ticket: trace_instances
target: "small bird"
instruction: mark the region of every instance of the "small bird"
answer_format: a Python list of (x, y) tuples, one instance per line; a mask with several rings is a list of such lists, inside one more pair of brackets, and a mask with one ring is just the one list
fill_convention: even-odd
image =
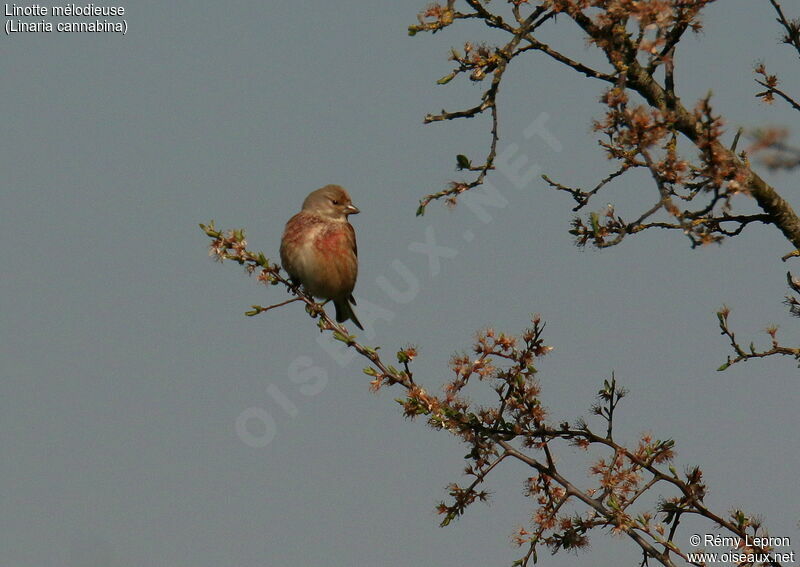
[(352, 203), (351, 198), (345, 189), (337, 185), (327, 185), (307, 195), (303, 203), (301, 212), (295, 215), (287, 222), (281, 243), (280, 254), (282, 264), (293, 282), (300, 284), (311, 296), (333, 301), (336, 311), (336, 320), (341, 323), (349, 319), (360, 329), (364, 329), (350, 305), (356, 303), (352, 294), (357, 278), (358, 264), (355, 232), (347, 216), (361, 212)]

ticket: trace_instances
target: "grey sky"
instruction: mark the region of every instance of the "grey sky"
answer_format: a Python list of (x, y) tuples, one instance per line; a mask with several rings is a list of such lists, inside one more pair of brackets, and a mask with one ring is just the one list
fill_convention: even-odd
[[(722, 512), (736, 506), (764, 516), (771, 534), (800, 540), (798, 528), (796, 409), (800, 403), (796, 365), (790, 360), (764, 360), (714, 372), (729, 353), (713, 312), (726, 302), (739, 335), (764, 341), (763, 327), (778, 322), (789, 344), (796, 328), (783, 307), (786, 242), (773, 228), (754, 227), (723, 245), (692, 251), (680, 234), (646, 233), (604, 252), (575, 249), (567, 232), (572, 201), (535, 180), (520, 187), (498, 172), (489, 179), (508, 203), (484, 222), (463, 204), (452, 211), (433, 203), (424, 218), (414, 218), (417, 200), (453, 178), (456, 153), (478, 157), (488, 142), (486, 120), (422, 126), (424, 113), (476, 103), (481, 87), (458, 80), (443, 88), (434, 82), (449, 71), (446, 51), (466, 39), (491, 39), (477, 26), (409, 39), (405, 29), (425, 2), (281, 2), (126, 2), (128, 34), (52, 34), (3, 35), (0, 221), (3, 242), (0, 411), (0, 564), (16, 567), (191, 567), (310, 565), (506, 565), (519, 556), (508, 537), (534, 510), (521, 494), (526, 469), (511, 464), (489, 483), (495, 497), (444, 530), (432, 509), (449, 482), (461, 480), (463, 448), (452, 437), (403, 420), (393, 390), (370, 394), (360, 360), (340, 364), (317, 343), (319, 332), (298, 305), (250, 319), (241, 314), (252, 304), (281, 301), (286, 293), (258, 285), (233, 264), (213, 264), (196, 223), (215, 219), (219, 228), (245, 227), (252, 247), (275, 259), (283, 226), (308, 192), (327, 183), (344, 184), (363, 213), (352, 219), (358, 235), (361, 270), (356, 296), (387, 311), (367, 343), (382, 346), (387, 355), (410, 342), (421, 346), (416, 376), (434, 390), (448, 375), (446, 363), (452, 352), (468, 349), (475, 330), (488, 325), (517, 334), (538, 311), (548, 323), (546, 339), (556, 350), (540, 364), (543, 398), (555, 420), (584, 416), (610, 371), (632, 392), (619, 409), (618, 434), (631, 443), (643, 431), (677, 440), (677, 467), (700, 463), (711, 490), (706, 502)], [(589, 128), (602, 86), (534, 56), (511, 68), (501, 94), (501, 152), (513, 145), (544, 173), (565, 184), (588, 186), (610, 171)], [(706, 10), (706, 32), (687, 41), (678, 56), (678, 87), (687, 105), (713, 89), (715, 108), (735, 127), (799, 123), (780, 103), (768, 108), (753, 99), (752, 64), (762, 57), (798, 93), (797, 66), (764, 2), (726, 0)], [(608, 193), (621, 214), (633, 214), (656, 198), (651, 179), (631, 176)], [(625, 540), (597, 535), (583, 565), (637, 564), (640, 555)], [(265, 447), (248, 446), (236, 432), (237, 418), (247, 411), (274, 419), (274, 436)], [(401, 287), (394, 261), (402, 262), (417, 280), (418, 291), (404, 304), (377, 283), (381, 276)], [(427, 234), (456, 253), (432, 273), (426, 256), (410, 249)], [(323, 369), (327, 380), (322, 391), (301, 391), (291, 372), (310, 363)], [(552, 39), (579, 59), (597, 57), (563, 21)], [(562, 150), (522, 133), (537, 118), (543, 120)], [(796, 176), (768, 176), (797, 208)], [(575, 565), (575, 557), (544, 555), (542, 565)], [(584, 480), (582, 463), (573, 476)]]

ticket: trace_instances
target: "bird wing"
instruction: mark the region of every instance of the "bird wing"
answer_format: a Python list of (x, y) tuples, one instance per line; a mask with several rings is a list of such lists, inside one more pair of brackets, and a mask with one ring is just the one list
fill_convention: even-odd
[[(357, 257), (357, 244), (354, 227), (348, 222), (347, 225), (347, 231), (349, 239), (352, 245), (352, 249), (355, 256)], [(356, 300), (351, 293), (348, 299), (353, 305), (356, 305)]]
[(356, 240), (355, 231), (352, 225), (348, 222), (346, 223), (348, 238), (352, 246), (353, 253), (357, 257), (358, 253), (357, 248), (357, 244)]

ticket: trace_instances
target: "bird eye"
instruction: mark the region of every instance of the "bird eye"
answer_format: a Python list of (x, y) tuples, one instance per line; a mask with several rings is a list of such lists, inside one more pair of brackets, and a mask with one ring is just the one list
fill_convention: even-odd
[(332, 204), (337, 205), (339, 204), (339, 201), (334, 199), (333, 201), (332, 199)]

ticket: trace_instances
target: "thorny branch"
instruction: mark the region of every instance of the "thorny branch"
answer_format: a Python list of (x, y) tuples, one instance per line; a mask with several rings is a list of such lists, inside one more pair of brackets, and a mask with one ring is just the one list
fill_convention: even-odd
[[(723, 120), (714, 114), (708, 97), (700, 101), (692, 111), (683, 105), (676, 91), (674, 70), (677, 47), (685, 32), (702, 30), (701, 11), (715, 0), (670, 0), (663, 2), (612, 3), (596, 0), (571, 0), (509, 1), (509, 17), (489, 7), (489, 2), (474, 0), (466, 2), (469, 11), (458, 12), (456, 0), (432, 5), (419, 15), (419, 23), (409, 27), (409, 34), (440, 31), (463, 19), (478, 20), (509, 35), (506, 42), (496, 47), (465, 45), (466, 55), (452, 49), (451, 59), (458, 64), (452, 72), (438, 81), (442, 85), (467, 72), (471, 80), (480, 82), (491, 75), (491, 85), (482, 95), (481, 104), (465, 110), (445, 112), (425, 118), (427, 122), (474, 117), (490, 109), (492, 114), (491, 143), (485, 163), (477, 167), (464, 155), (457, 159), (460, 170), (478, 172), (472, 180), (453, 180), (447, 188), (422, 198), (417, 214), (423, 214), (430, 201), (442, 198), (453, 205), (459, 195), (482, 184), (493, 165), (498, 141), (497, 98), (503, 76), (515, 58), (529, 52), (539, 52), (589, 78), (612, 85), (601, 101), (607, 106), (605, 119), (596, 122), (596, 130), (605, 136), (600, 142), (609, 158), (619, 162), (614, 171), (589, 190), (571, 188), (546, 177), (549, 186), (571, 194), (580, 211), (605, 186), (632, 170), (646, 168), (651, 172), (659, 192), (659, 205), (627, 222), (613, 215), (603, 226), (596, 223), (600, 216), (592, 212), (588, 223), (576, 216), (572, 226), (578, 244), (592, 243), (601, 248), (619, 243), (625, 236), (651, 228), (675, 228), (686, 234), (693, 246), (715, 242), (740, 233), (752, 221), (775, 225), (796, 249), (800, 249), (800, 220), (790, 205), (752, 169), (746, 155), (722, 144)], [(564, 17), (582, 29), (588, 41), (604, 53), (612, 71), (593, 68), (566, 56), (535, 36), (540, 25), (563, 25)], [(786, 33), (785, 42), (798, 48), (798, 21), (788, 21), (776, 0), (770, 0)], [(733, 214), (732, 201), (737, 194), (751, 196), (762, 210), (761, 214)], [(698, 156), (692, 161), (680, 155), (678, 146), (691, 145)], [(787, 94), (765, 81), (770, 96), (776, 95), (792, 101)], [(627, 106), (631, 93), (644, 100), (646, 105)], [(672, 220), (645, 221), (664, 211)], [(662, 67), (665, 71), (661, 82), (656, 76)], [(672, 203), (672, 198), (680, 199), (684, 206)]]
[(781, 41), (787, 44), (794, 47), (800, 56), (800, 19), (788, 20), (784, 14), (781, 6), (778, 0), (769, 0), (777, 15), (777, 20), (785, 30), (785, 34)]
[(786, 102), (795, 110), (800, 112), (800, 104), (784, 91), (777, 87), (779, 81), (777, 76), (768, 73), (765, 65), (762, 63), (755, 67), (755, 72), (763, 78), (754, 80), (756, 83), (768, 89), (758, 93), (755, 96), (770, 104), (774, 102), (775, 94)]
[[(751, 153), (762, 152), (761, 162), (769, 169), (783, 169), (790, 170), (800, 166), (800, 151), (784, 142), (788, 136), (788, 131), (783, 128), (768, 128), (754, 131), (753, 135), (755, 142), (750, 149)], [(767, 103), (772, 104), (775, 100), (776, 96), (786, 102), (792, 109), (800, 111), (800, 102), (778, 86), (779, 82), (777, 75), (768, 72), (765, 63), (761, 62), (755, 67), (755, 72), (758, 77), (755, 82), (766, 89), (754, 95)], [(784, 13), (780, 3), (776, 0), (769, 0), (778, 17), (776, 21), (781, 25), (785, 32), (782, 41), (786, 44), (793, 47), (800, 55), (800, 19), (789, 20)]]
[[(755, 141), (746, 151), (737, 150), (741, 128), (730, 145), (723, 143), (725, 120), (713, 111), (710, 93), (692, 108), (682, 103), (674, 77), (680, 42), (686, 33), (702, 31), (701, 12), (716, 0), (668, 0), (656, 2), (610, 2), (598, 0), (509, 0), (507, 7), (478, 0), (466, 1), (467, 10), (460, 12), (458, 0), (448, 0), (445, 5), (432, 4), (419, 15), (419, 24), (409, 27), (409, 34), (440, 31), (465, 18), (484, 24), (507, 35), (496, 47), (466, 43), (464, 55), (453, 48), (450, 56), (457, 66), (438, 82), (443, 85), (466, 73), (472, 81), (492, 80), (478, 106), (427, 116), (426, 122), (474, 117), (491, 109), (491, 142), (485, 163), (475, 166), (467, 156), (457, 155), (458, 170), (476, 173), (471, 179), (451, 181), (446, 189), (423, 197), (417, 213), (422, 215), (432, 200), (443, 199), (453, 206), (460, 194), (480, 186), (494, 165), (498, 143), (498, 94), (506, 71), (516, 58), (529, 53), (540, 53), (585, 77), (607, 85), (601, 99), (605, 115), (593, 123), (600, 147), (617, 166), (590, 189), (571, 186), (542, 175), (549, 187), (572, 196), (576, 214), (585, 209), (604, 189), (634, 171), (648, 171), (655, 184), (658, 200), (649, 208), (637, 214), (619, 214), (613, 204), (572, 219), (570, 231), (579, 247), (590, 244), (601, 249), (619, 244), (625, 237), (651, 229), (679, 231), (687, 237), (693, 248), (737, 236), (752, 224), (775, 225), (793, 247), (782, 259), (800, 257), (800, 219), (788, 202), (753, 169), (748, 156), (758, 151), (767, 169), (792, 169), (800, 166), (800, 150), (788, 144), (785, 129), (764, 129), (751, 134)], [(557, 46), (538, 39), (539, 28), (568, 25), (578, 26), (589, 42), (605, 56), (607, 68), (591, 67), (562, 53)], [(778, 85), (779, 81), (762, 63), (756, 66), (756, 82), (765, 89), (755, 95), (768, 103), (780, 99), (800, 112), (800, 101)], [(761, 5), (773, 11), (783, 31), (782, 41), (800, 54), (800, 19), (789, 18), (778, 0), (768, 0)], [(794, 349), (777, 346), (757, 352), (759, 357), (794, 354)], [(729, 364), (757, 356), (730, 341), (735, 353)], [(735, 211), (750, 197), (760, 211)]]
[[(680, 475), (672, 465), (674, 442), (642, 436), (635, 448), (628, 448), (615, 441), (613, 423), (625, 390), (617, 385), (615, 376), (605, 381), (592, 412), (605, 423), (604, 433), (597, 433), (585, 422), (551, 424), (541, 398), (541, 387), (537, 379), (536, 362), (553, 349), (543, 343), (544, 324), (537, 315), (519, 338), (489, 329), (477, 334), (471, 356), (464, 354), (453, 356), (450, 366), (454, 376), (444, 385), (442, 394), (434, 395), (414, 380), (410, 365), (417, 356), (417, 348), (409, 346), (396, 353), (401, 370), (383, 360), (377, 349), (363, 345), (345, 327), (332, 320), (321, 306), (291, 283), (263, 253), (249, 251), (243, 230), (220, 231), (211, 223), (200, 227), (211, 240), (210, 253), (217, 261), (231, 260), (241, 265), (265, 285), (282, 286), (295, 297), (268, 307), (255, 306), (245, 314), (252, 316), (297, 301), (303, 302), (310, 317), (318, 319), (318, 327), (361, 355), (370, 365), (363, 372), (372, 378), (370, 388), (400, 387), (405, 391), (399, 401), (407, 418), (424, 417), (431, 428), (448, 432), (459, 438), (469, 449), (465, 474), (473, 479), (465, 487), (453, 482), (447, 488), (449, 499), (437, 505), (443, 527), (464, 514), (473, 502), (486, 500), (490, 493), (483, 488), (491, 472), (511, 458), (529, 466), (532, 474), (523, 485), (535, 508), (530, 529), (520, 528), (512, 536), (517, 545), (527, 546), (527, 552), (514, 565), (526, 566), (537, 559), (537, 550), (543, 547), (553, 552), (586, 548), (591, 531), (606, 531), (625, 535), (639, 546), (644, 556), (670, 567), (679, 559), (688, 562), (688, 557), (675, 542), (679, 515), (690, 514), (701, 517), (741, 538), (763, 534), (761, 523), (738, 510), (723, 515), (713, 512), (702, 502), (707, 491), (699, 467), (692, 467)], [(555, 453), (564, 445), (601, 452), (589, 469), (590, 487), (567, 477)], [(467, 390), (478, 385), (489, 385), (497, 395), (497, 403), (481, 407), (468, 400)], [(643, 496), (660, 489), (657, 506), (644, 504)], [(768, 549), (754, 548), (750, 551), (764, 553)]]
[[(763, 358), (776, 355), (785, 356), (791, 356), (800, 362), (800, 348), (782, 346), (777, 339), (778, 326), (772, 325), (768, 326), (765, 331), (770, 338), (770, 348), (758, 350), (752, 341), (745, 349), (737, 340), (734, 333), (730, 328), (728, 321), (730, 310), (727, 306), (723, 306), (717, 313), (721, 334), (727, 338), (736, 356), (729, 356), (724, 364), (717, 369), (721, 371), (725, 370), (734, 364), (756, 358)], [(800, 317), (800, 301), (795, 295), (787, 295), (784, 300), (784, 304), (788, 306), (789, 312), (792, 316)], [(786, 273), (788, 287), (795, 293), (800, 294), (800, 282), (792, 276), (791, 272)]]

